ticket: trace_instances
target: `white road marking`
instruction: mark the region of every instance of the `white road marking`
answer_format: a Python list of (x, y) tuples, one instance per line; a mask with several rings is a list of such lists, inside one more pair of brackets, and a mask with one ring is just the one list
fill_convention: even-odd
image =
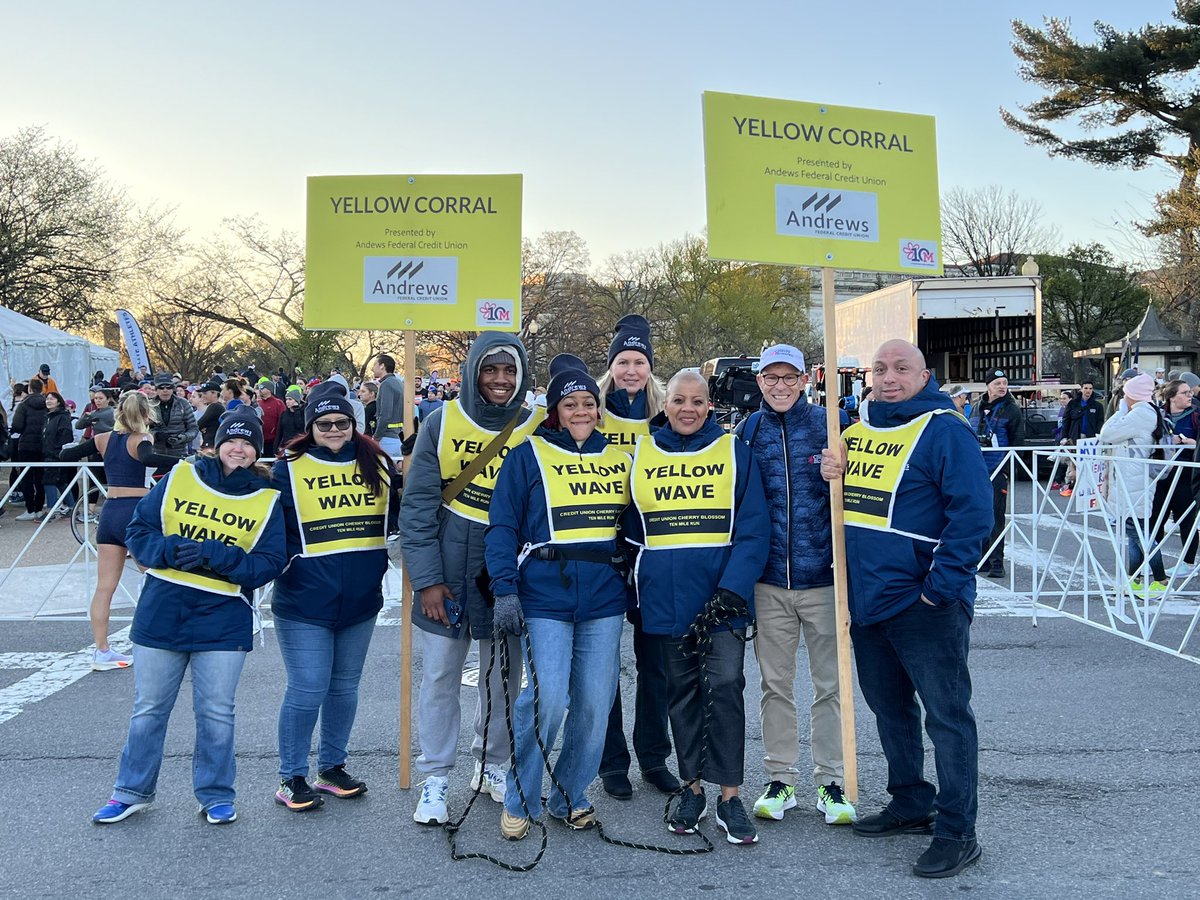
[[(22, 653), (0, 654), (0, 669), (38, 668), (32, 674), (0, 690), (0, 724), (12, 719), (34, 703), (41, 701), (68, 687), (91, 672), (91, 664), (94, 647), (90, 645), (76, 652), (52, 653)], [(111, 635), (110, 641), (123, 644), (128, 638), (129, 627)]]

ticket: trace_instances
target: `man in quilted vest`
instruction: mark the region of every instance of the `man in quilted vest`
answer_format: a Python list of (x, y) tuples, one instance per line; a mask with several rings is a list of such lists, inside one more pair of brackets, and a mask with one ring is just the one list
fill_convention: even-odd
[(796, 702), (793, 691), (800, 637), (806, 644), (813, 690), (811, 733), (815, 806), (829, 824), (849, 825), (856, 813), (842, 792), (844, 780), (828, 484), (820, 475), (821, 449), (828, 444), (825, 410), (808, 403), (804, 393), (807, 383), (803, 353), (794, 347), (780, 344), (766, 349), (761, 358), (758, 382), (763, 394), (762, 409), (747, 419), (739, 434), (751, 447), (762, 474), (772, 524), (769, 555), (765, 573), (755, 589), (756, 618), (755, 647), (761, 673), (761, 713), (768, 784), (753, 808), (757, 817), (779, 820), (796, 805), (796, 786), (800, 776)]

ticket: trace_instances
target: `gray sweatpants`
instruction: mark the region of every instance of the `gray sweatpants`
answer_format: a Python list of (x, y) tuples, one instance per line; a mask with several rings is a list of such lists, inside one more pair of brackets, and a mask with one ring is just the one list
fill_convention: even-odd
[[(471, 639), (446, 637), (417, 629), (422, 641), (422, 675), (418, 705), (418, 735), (421, 752), (415, 762), (415, 769), (424, 775), (447, 776), (455, 765), (461, 720), (461, 686), (463, 665), (471, 646)], [(486, 754), (483, 747), (485, 700), (484, 675), (487, 671), (493, 648), (492, 640), (478, 641), (480, 662), (479, 681), (471, 752), (475, 759), (491, 764), (506, 764), (510, 757), (510, 742), (506, 722), (500, 660), (496, 659), (488, 689), (491, 695), (491, 718), (488, 727)], [(522, 655), (519, 638), (511, 635), (507, 637), (511, 662), (508, 697), (514, 702), (520, 692)]]

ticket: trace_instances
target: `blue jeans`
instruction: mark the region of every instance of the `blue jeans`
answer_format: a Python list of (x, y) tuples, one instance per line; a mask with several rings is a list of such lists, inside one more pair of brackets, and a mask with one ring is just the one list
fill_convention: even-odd
[(309, 776), (308, 758), (314, 729), (319, 715), (321, 724), (317, 758), (319, 772), (346, 762), (349, 736), (356, 716), (359, 684), (366, 656), (376, 626), (373, 618), (338, 631), (304, 622), (279, 618), (275, 619), (275, 630), (287, 673), (287, 686), (279, 715), (278, 738), (281, 777)]
[(390, 457), (394, 459), (399, 459), (402, 454), (402, 439), (393, 437), (383, 437), (377, 439), (382, 450)]
[[(538, 734), (547, 750), (552, 750), (568, 706), (570, 711), (563, 740), (553, 771), (569, 800), (554, 786), (547, 801), (551, 814), (564, 819), (571, 810), (589, 807), (585, 791), (597, 775), (604, 744), (607, 722), (616, 690), (620, 659), (620, 639), (624, 617), (620, 615), (580, 622), (535, 618), (526, 620), (538, 688)], [(534, 676), (532, 672), (512, 712), (517, 761), (507, 776), (506, 808), (511, 816), (536, 818), (542, 815), (541, 789), (545, 764), (534, 735)]]
[(135, 694), (127, 741), (121, 755), (113, 799), (129, 804), (153, 801), (162, 760), (166, 730), (185, 670), (191, 667), (196, 734), (193, 755), (193, 787), (196, 798), (206, 810), (217, 804), (234, 802), (236, 794), (234, 786), (236, 771), (234, 740), (235, 693), (246, 655), (243, 651), (180, 652), (135, 645), (133, 649)]
[[(963, 603), (934, 607), (919, 600), (894, 617), (869, 626), (850, 626), (861, 690), (876, 719), (881, 745), (888, 763), (889, 811), (903, 819), (918, 819), (937, 809), (934, 836), (963, 841), (974, 839), (978, 802), (978, 737), (971, 702), (971, 681), (967, 663), (970, 635), (970, 617)], [(938, 789), (924, 779), (924, 756), (918, 695), (925, 710), (925, 727), (934, 746)]]
[[(58, 500), (62, 490), (58, 484), (45, 483), (44, 487), (45, 497), (45, 509), (50, 510)], [(59, 510), (69, 512), (74, 504), (74, 493), (72, 488)]]
[[(1145, 544), (1151, 544), (1154, 539), (1151, 533), (1152, 523), (1126, 518), (1125, 523), (1125, 530), (1127, 541), (1127, 570), (1130, 577), (1142, 578), (1141, 568), (1145, 557), (1143, 546), (1143, 541), (1139, 539), (1138, 526), (1140, 525), (1145, 536)], [(1155, 549), (1149, 560), (1149, 567), (1154, 580), (1166, 583), (1167, 579), (1160, 550)]]

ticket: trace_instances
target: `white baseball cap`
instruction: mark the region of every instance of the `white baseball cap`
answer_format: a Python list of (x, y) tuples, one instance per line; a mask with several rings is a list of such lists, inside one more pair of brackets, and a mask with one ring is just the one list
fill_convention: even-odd
[(785, 363), (795, 368), (798, 373), (805, 373), (805, 362), (803, 354), (800, 350), (792, 346), (784, 344), (777, 344), (766, 349), (762, 354), (759, 361), (759, 371), (761, 372), (774, 363)]

